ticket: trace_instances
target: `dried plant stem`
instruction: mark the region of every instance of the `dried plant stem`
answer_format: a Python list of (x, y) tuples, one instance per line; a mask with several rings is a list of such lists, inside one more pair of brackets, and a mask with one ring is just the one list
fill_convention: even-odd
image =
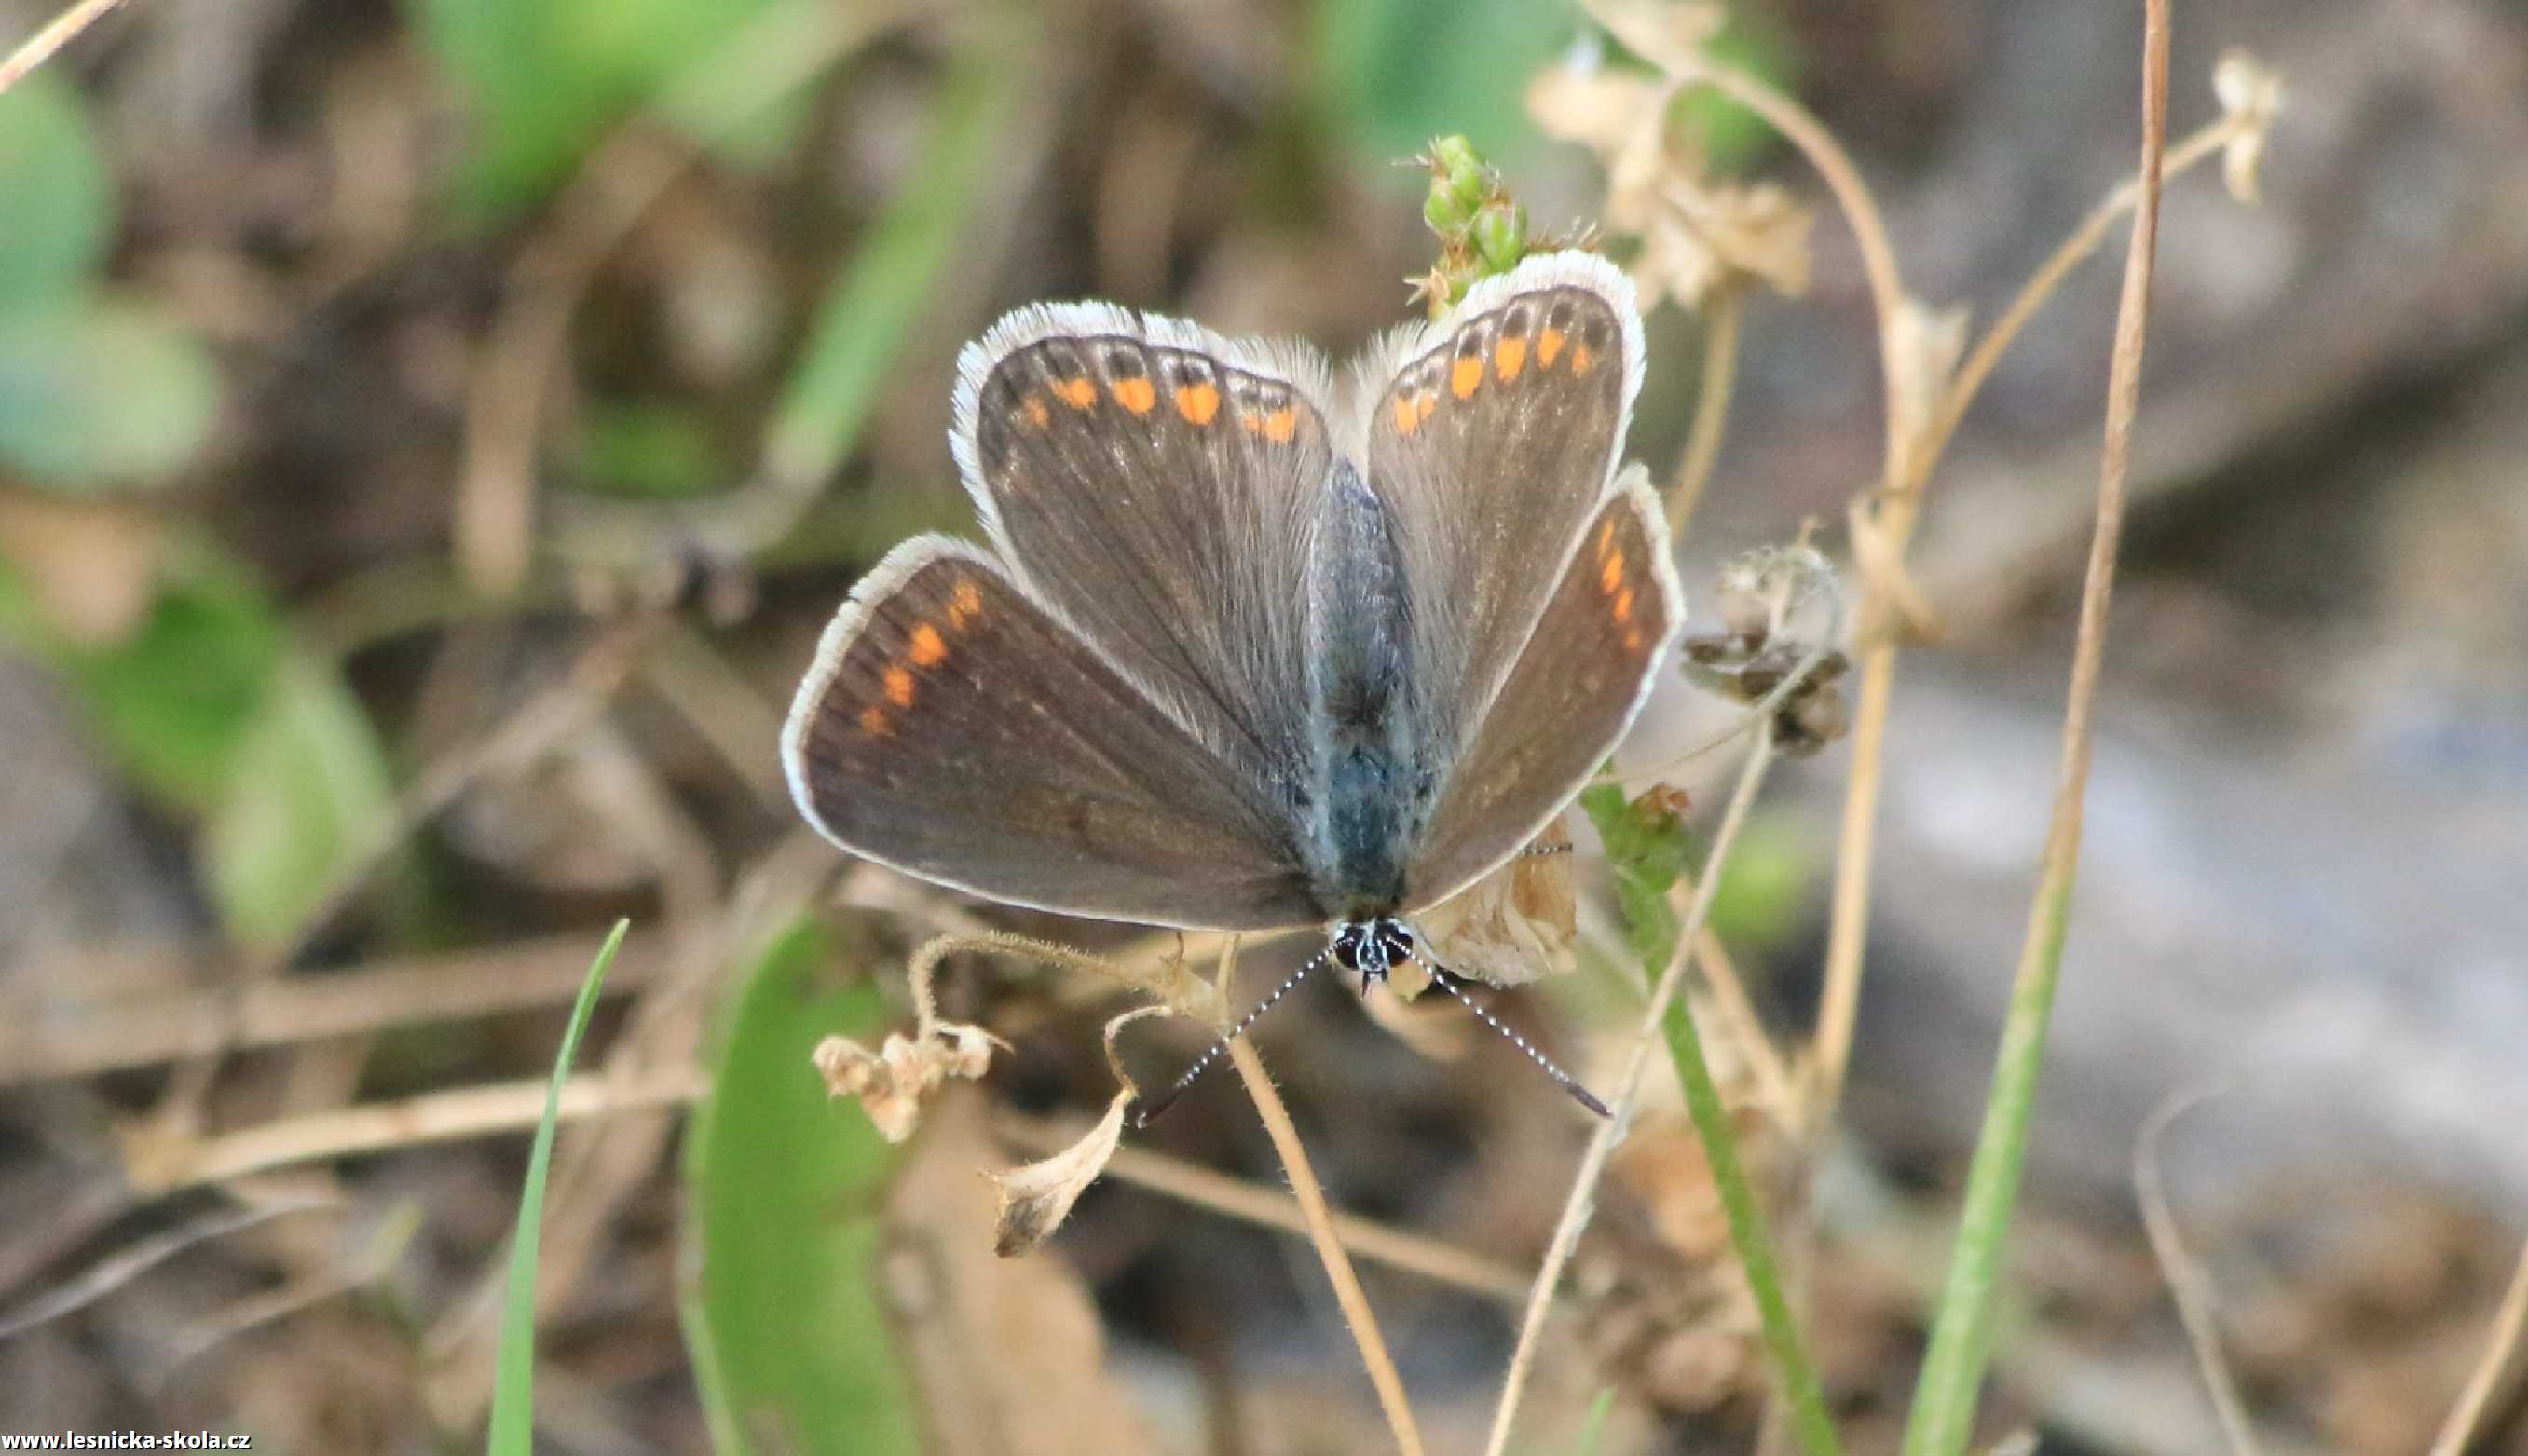
[(1668, 1007), (1675, 1001), (1730, 854), (1771, 758), (1770, 731), (1758, 733), (1704, 864), (1671, 956), (1650, 997), (1621, 1076), (1610, 1100), (1612, 1116), (1600, 1121), (1575, 1173), (1564, 1206), (1531, 1291), (1486, 1447), (1486, 1456), (1502, 1456), (1560, 1277), (1593, 1212), (1597, 1184), (1617, 1143), (1625, 1133), (1651, 1055), (1660, 1044)]
[(1714, 470), (1734, 390), (1744, 294), (1739, 286), (1723, 286), (1712, 294), (1703, 312), (1705, 350), (1697, 405), (1675, 483), (1669, 491), (1665, 510), (1672, 540), (1681, 540)]
[[(1941, 454), (1964, 415), (2010, 345), (2075, 269), (2095, 253), (2117, 221), (2137, 204), (2141, 180), (2133, 177), (2115, 187), (2039, 267), (1960, 364), (1920, 442), (1918, 474), (1899, 489), (1918, 489), (1930, 464)], [(2239, 111), (2211, 123), (2167, 151), (2162, 182), (2171, 181), (2200, 162), (2216, 154), (2237, 135), (2257, 124), (2252, 116)]]
[[(144, 1192), (161, 1193), (336, 1158), (532, 1129), (542, 1117), (548, 1084), (540, 1080), (478, 1086), (313, 1114), (190, 1142), (156, 1142), (127, 1150), (132, 1180)], [(680, 1066), (627, 1078), (605, 1072), (575, 1076), (562, 1085), (557, 1115), (565, 1122), (620, 1113), (679, 1106), (702, 1096), (709, 1080), (700, 1068)]]
[[(28, 975), (26, 985), (92, 985), (106, 978), (162, 985), (197, 978), (209, 983), (200, 988), (134, 998), (109, 998), (64, 1007), (0, 1001), (0, 1087), (36, 1080), (73, 1077), (228, 1050), (358, 1035), (422, 1021), (454, 1020), (568, 1002), (585, 976), (587, 950), (582, 936), (558, 936), (453, 954), (384, 960), (333, 974), (245, 980), (232, 962), (209, 967), (176, 950), (132, 957), (110, 971), (105, 957), (73, 957)], [(609, 993), (643, 985), (660, 975), (663, 958), (646, 945), (628, 946), (606, 987)]]
[(1229, 1053), (1289, 1175), (1311, 1240), (1323, 1264), (1365, 1365), (1401, 1456), (1423, 1456), (1424, 1448), (1401, 1382), (1349, 1259), (1337, 1232), (1326, 1199), (1288, 1113), (1250, 1042), (1242, 1035), (1228, 1040)]
[[(1738, 1157), (1730, 1114), (1711, 1071), (1689, 1003), (1679, 998), (1667, 1006), (1664, 1028), (1671, 1057), (1716, 1190), (1722, 1203), (1733, 1244), (1757, 1306), (1764, 1338), (1775, 1371), (1777, 1391), (1788, 1411), (1791, 1430), (1809, 1456), (1832, 1456), (1841, 1449), (1823, 1400), (1822, 1388), (1796, 1323), (1761, 1204)], [(1770, 725), (1759, 730), (1751, 759), (1760, 767), (1771, 749)], [(1707, 897), (1697, 891), (1697, 910), (1708, 909)]]
[(2524, 1248), (2508, 1287), (2494, 1318), (2492, 1330), (2483, 1354), (2430, 1450), (2430, 1456), (2462, 1456), (2473, 1442), (2481, 1421), (2515, 1353), (2523, 1326), (2528, 1325), (2528, 1248)]
[(1966, 1447), (1992, 1336), (1994, 1297), (2009, 1226), (2015, 1210), (2078, 867), (2085, 791), (2092, 752), (2092, 711), (2102, 661), (2139, 394), (2140, 369), (2149, 314), (2165, 143), (2170, 0), (2145, 0), (2140, 180), (2115, 333), (2094, 531), (2084, 580), (2052, 815), (1984, 1121), (1970, 1173), (1959, 1236), (1903, 1444), (1904, 1456), (1954, 1456)]
[[(1828, 186), (1855, 235), (1879, 327), (1883, 389), (1892, 389), (1896, 374), (1894, 322), (1905, 295), (1896, 256), (1873, 198), (1847, 152), (1813, 113), (1752, 74), (1705, 56), (1698, 59), (1689, 76), (1712, 86), (1756, 114), (1803, 153)], [(1886, 482), (1891, 485), (1900, 478), (1908, 447), (1898, 410), (1886, 409)]]
[(2133, 1160), (2135, 1190), (2149, 1243), (2168, 1282), (2217, 1419), (2235, 1456), (2256, 1456), (2259, 1447), (2221, 1344), (2210, 1280), (2186, 1248), (2165, 1189), (2158, 1147), (2169, 1125), (2181, 1115), (2226, 1089), (2218, 1085), (2172, 1098), (2147, 1119), (2136, 1139)]
[[(1816, 1046), (1816, 1080), (1810, 1103), (1817, 1136), (1830, 1129), (1847, 1068), (1858, 1003), (1870, 893), (1876, 808), (1883, 780), (1884, 746), (1896, 661), (1896, 644), (1882, 628), (1889, 615), (1890, 583), (1874, 577), (1867, 583), (1860, 618), (1880, 634), (1863, 644), (1849, 775), (1840, 835)], [(1963, 361), (1920, 439), (1912, 445), (1872, 523), (1883, 560), (1899, 562), (1919, 520), (1922, 496), (1933, 467), (1999, 359), (2075, 268), (2094, 253), (2115, 222), (2133, 207), (2141, 186), (2138, 177), (2118, 185), (2038, 269)], [(2217, 153), (2253, 121), (2236, 114), (2206, 127), (2166, 155), (2164, 177), (2173, 177)]]
[[(1103, 1175), (1233, 1219), (1302, 1235), (1309, 1231), (1305, 1212), (1292, 1196), (1126, 1143), (1116, 1149), (1103, 1170)], [(1331, 1215), (1336, 1233), (1348, 1251), (1361, 1258), (1485, 1296), (1515, 1301), (1526, 1292), (1530, 1279), (1526, 1271), (1434, 1239), (1352, 1215), (1337, 1212)], [(1039, 1118), (1012, 1117), (995, 1123), (1004, 1136), (1040, 1157), (1077, 1144), (1088, 1129), (1085, 1123), (1060, 1124)]]
[(124, 0), (79, 0), (38, 30), (0, 63), (0, 93), (4, 93), (67, 44), (121, 5)]

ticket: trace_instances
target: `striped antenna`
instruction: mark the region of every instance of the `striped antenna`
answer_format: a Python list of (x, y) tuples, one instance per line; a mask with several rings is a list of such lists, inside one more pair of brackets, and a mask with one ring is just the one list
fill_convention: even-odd
[(1417, 951), (1416, 957), (1430, 972), (1433, 982), (1515, 1046), (1585, 1108), (1602, 1118), (1611, 1117), (1610, 1112), (1603, 1102), (1523, 1037), (1464, 992), (1465, 980)]
[[(1134, 1128), (1144, 1128), (1166, 1112), (1186, 1089), (1227, 1048), (1227, 1039), (1213, 1042), (1156, 1102), (1134, 1110), (1132, 1120)], [(1271, 993), (1238, 1021), (1229, 1034), (1229, 1040), (1242, 1035), (1250, 1025), (1268, 1012), (1303, 979), (1330, 959), (1333, 948), (1329, 946), (1304, 962)]]

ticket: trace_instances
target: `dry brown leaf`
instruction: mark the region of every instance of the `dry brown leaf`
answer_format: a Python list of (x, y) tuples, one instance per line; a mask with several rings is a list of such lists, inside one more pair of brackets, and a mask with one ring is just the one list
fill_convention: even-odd
[(1135, 1096), (1129, 1086), (1115, 1095), (1105, 1116), (1079, 1142), (1049, 1158), (1002, 1172), (989, 1174), (1000, 1195), (994, 1241), (995, 1252), (1006, 1259), (1034, 1251), (1057, 1230), (1083, 1190), (1098, 1177), (1119, 1144), (1126, 1112)]
[(812, 1053), (815, 1066), (825, 1081), (830, 1096), (857, 1098), (879, 1131), (890, 1143), (903, 1143), (917, 1126), (923, 1101), (951, 1078), (979, 1078), (988, 1067), (992, 1046), (1007, 1045), (975, 1025), (941, 1022), (922, 1034), (890, 1033), (876, 1054), (845, 1036), (828, 1036)]
[(1528, 86), (1524, 100), (1531, 116), (1548, 135), (1583, 145), (1604, 156), (1612, 156), (1635, 139), (1646, 110), (1671, 89), (1659, 79), (1639, 74), (1556, 64), (1540, 73)]
[(2238, 129), (2224, 147), (2223, 168), (2225, 186), (2236, 200), (2252, 204), (2260, 199), (2259, 167), (2269, 134), (2284, 98), (2281, 77), (2243, 49), (2232, 48), (2222, 55), (2214, 72), (2214, 91), (2226, 117), (2238, 123)]
[(1095, 1305), (1076, 1269), (1065, 1259), (1002, 1261), (986, 1250), (995, 1199), (974, 1172), (999, 1157), (984, 1129), (984, 1099), (951, 1092), (935, 1106), (929, 1128), (891, 1185), (885, 1209), (885, 1244), (879, 1267), (895, 1339), (924, 1410), (924, 1448), (941, 1456), (1151, 1456), (1158, 1448), (1147, 1424), (1111, 1370)]
[(1454, 972), (1498, 986), (1520, 985), (1571, 967), (1577, 931), (1575, 871), (1566, 813), (1553, 820), (1523, 855), (1514, 858), (1450, 900), (1416, 916), (1415, 928), (1429, 941), (1435, 959)]

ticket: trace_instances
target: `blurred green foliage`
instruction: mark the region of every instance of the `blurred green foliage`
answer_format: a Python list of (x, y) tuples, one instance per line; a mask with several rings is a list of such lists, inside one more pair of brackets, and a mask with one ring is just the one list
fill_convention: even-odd
[(874, 1263), (882, 1238), (878, 1210), (896, 1159), (859, 1108), (831, 1103), (810, 1060), (815, 1046), (829, 1033), (876, 1040), (887, 1015), (880, 994), (866, 977), (836, 975), (839, 947), (822, 923), (803, 919), (774, 936), (748, 970), (730, 1011), (712, 1072), (711, 1093), (688, 1136), (686, 1173), (690, 1243), (699, 1253), (699, 1286), (689, 1292), (685, 1325), (720, 1456), (755, 1450), (813, 1456), (888, 1456), (921, 1450), (917, 1414), (876, 1295)]
[(566, 468), (574, 486), (600, 494), (638, 499), (670, 499), (706, 494), (729, 484), (732, 468), (710, 424), (698, 410), (672, 402), (601, 398), (583, 401)]
[[(460, 182), (466, 203), (497, 216), (533, 204), (562, 180), (610, 126), (659, 93), (666, 81), (768, 8), (766, 0), (410, 0), (415, 20), (434, 56), (471, 105), (477, 125)], [(724, 153), (759, 155), (786, 138), (799, 112), (775, 106), (760, 117), (761, 126), (714, 138)]]
[(0, 469), (67, 494), (165, 483), (192, 458), (215, 420), (220, 395), (217, 371), (202, 345), (160, 312), (139, 302), (99, 297), (96, 279), (115, 226), (112, 181), (78, 91), (55, 75), (38, 73), (0, 96)]
[(1461, 132), (1489, 155), (1513, 157), (1535, 146), (1539, 136), (1526, 119), (1522, 99), (1527, 82), (1586, 23), (1578, 7), (1563, 0), (1319, 0), (1314, 12), (1313, 41), (1327, 108), (1357, 153), (1379, 161), (1416, 153), (1436, 135)]

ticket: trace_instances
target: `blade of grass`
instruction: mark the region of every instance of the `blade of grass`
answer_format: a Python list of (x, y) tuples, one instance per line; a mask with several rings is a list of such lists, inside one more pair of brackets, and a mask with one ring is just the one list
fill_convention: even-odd
[(938, 94), (930, 137), (920, 161), (816, 312), (800, 358), (767, 430), (762, 467), (765, 482), (776, 491), (805, 493), (827, 480), (849, 454), (887, 381), (902, 340), (933, 293), (933, 286), (955, 253), (953, 242), (975, 201), (1015, 99), (1024, 91), (1010, 72), (1027, 47), (1027, 34), (1012, 15), (996, 27), (1011, 33), (973, 36), (959, 46)]
[(2169, 31), (2169, 0), (2146, 0), (2143, 52), (2141, 173), (2114, 342), (2094, 533), (2086, 570), (2064, 728), (2062, 759), (2038, 885), (2017, 972), (1983, 1124), (1973, 1161), (1956, 1247), (1902, 1447), (1905, 1456), (1957, 1456), (1971, 1437), (1978, 1392), (1989, 1356), (2002, 1253), (2016, 1205), (2077, 873), (2092, 738), (2092, 719), (2114, 580), (2148, 317), (2165, 146)]
[(490, 1456), (532, 1456), (535, 1278), (542, 1212), (561, 1091), (581, 1038), (597, 1005), (606, 972), (627, 933), (630, 921), (618, 920), (594, 959), (578, 996), (558, 1051), (542, 1119), (538, 1126), (524, 1184), (504, 1298), (487, 1447)]

